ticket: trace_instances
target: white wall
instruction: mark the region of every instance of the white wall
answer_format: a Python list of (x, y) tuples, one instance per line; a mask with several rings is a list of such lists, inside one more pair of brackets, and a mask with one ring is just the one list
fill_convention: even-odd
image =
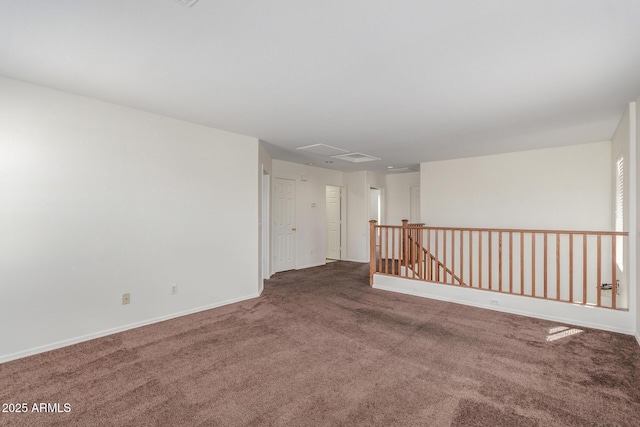
[(411, 172), (413, 173), (393, 174), (386, 175), (386, 188), (387, 192), (386, 207), (387, 216), (386, 221), (386, 225), (401, 225), (402, 219), (410, 219), (410, 187), (420, 185), (420, 172)]
[(368, 262), (369, 256), (368, 238), (369, 234), (368, 207), (369, 188), (367, 184), (366, 171), (344, 173), (347, 190), (347, 240), (348, 244), (346, 260), (358, 262)]
[[(0, 283), (0, 361), (10, 359), (213, 306), (257, 296), (259, 283), (258, 221), (259, 217), (258, 140), (61, 92), (0, 78)], [(121, 294), (131, 293), (131, 305), (121, 305)], [(177, 283), (178, 295), (170, 295), (170, 286)]]
[(369, 187), (378, 188), (384, 188), (386, 185), (386, 175), (384, 174), (374, 172), (370, 171), (366, 171), (366, 175), (367, 183)]
[(428, 218), (429, 225), (436, 226), (594, 230), (608, 230), (611, 226), (611, 142), (598, 143), (428, 163), (421, 163), (421, 212), (423, 223)]
[[(344, 178), (342, 172), (273, 159), (273, 177), (296, 180), (296, 265), (297, 269), (325, 264), (326, 246), (326, 185), (344, 186)], [(345, 245), (349, 246), (348, 240)]]
[(375, 275), (373, 287), (379, 289), (439, 300), (448, 301), (493, 310), (539, 318), (587, 327), (601, 329), (628, 334), (633, 334), (634, 328), (634, 315), (629, 311), (613, 310), (609, 309), (535, 298), (529, 298), (484, 290), (465, 288), (458, 286), (437, 284), (391, 276)]
[[(638, 145), (638, 124), (640, 123), (637, 108), (637, 102), (631, 102), (620, 121), (612, 140), (612, 166), (615, 167), (616, 160), (622, 154), (624, 158), (624, 205), (623, 209), (624, 215), (624, 229), (629, 232), (628, 245), (625, 245), (625, 252), (624, 263), (625, 267), (623, 284), (630, 286), (623, 286), (621, 300), (630, 300), (630, 312), (635, 315), (636, 321), (634, 326), (637, 339), (640, 345), (640, 297), (637, 266), (638, 258), (638, 222), (640, 218), (638, 214), (638, 197), (637, 193), (638, 185), (637, 165), (640, 160), (637, 149)], [(615, 196), (615, 184), (612, 182), (612, 211), (614, 210)], [(615, 177), (615, 170), (612, 170), (612, 177)]]
[[(631, 182), (630, 178), (631, 176), (632, 163), (636, 160), (630, 157), (631, 141), (631, 133), (632, 119), (629, 108), (627, 108), (613, 136), (611, 146), (611, 195), (610, 210), (612, 214), (611, 230), (615, 230), (616, 190), (616, 165), (618, 158), (623, 157), (623, 166), (624, 170), (623, 183), (624, 192), (623, 209), (623, 230), (629, 232), (632, 218), (630, 210)], [(620, 283), (620, 289), (617, 290), (621, 306), (628, 306), (629, 301), (630, 285), (629, 287), (630, 271), (629, 256), (630, 252), (629, 239), (626, 239), (623, 248), (623, 261), (624, 271), (617, 270), (616, 276)]]

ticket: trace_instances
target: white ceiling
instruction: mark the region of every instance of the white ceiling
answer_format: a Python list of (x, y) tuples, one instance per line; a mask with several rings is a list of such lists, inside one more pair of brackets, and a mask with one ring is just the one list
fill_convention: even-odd
[[(384, 170), (389, 164), (398, 167), (417, 166), (420, 162), (607, 140), (611, 138), (627, 104), (640, 94), (640, 0), (200, 0), (189, 9), (176, 0), (0, 0), (0, 75), (263, 139), (275, 158), (346, 170)], [(325, 144), (383, 159), (375, 162), (351, 163), (338, 160), (326, 165), (325, 157), (296, 149), (313, 144)]]

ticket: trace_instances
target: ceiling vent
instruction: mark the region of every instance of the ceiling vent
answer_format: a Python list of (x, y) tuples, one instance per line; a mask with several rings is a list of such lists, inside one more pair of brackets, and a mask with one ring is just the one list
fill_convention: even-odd
[(321, 155), (329, 157), (346, 153), (349, 151), (335, 147), (323, 144), (315, 144), (298, 148), (298, 150)]
[(176, 0), (176, 1), (184, 6), (189, 7), (193, 6), (198, 0)]
[(355, 163), (361, 163), (363, 162), (378, 161), (382, 159), (361, 153), (354, 152), (356, 153), (351, 153), (331, 156), (334, 158)]

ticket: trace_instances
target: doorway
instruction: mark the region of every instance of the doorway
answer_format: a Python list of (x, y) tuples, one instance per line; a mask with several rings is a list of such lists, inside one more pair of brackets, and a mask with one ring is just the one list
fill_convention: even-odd
[(342, 188), (337, 186), (327, 185), (326, 188), (326, 254), (325, 258), (328, 260), (338, 260), (342, 259)]

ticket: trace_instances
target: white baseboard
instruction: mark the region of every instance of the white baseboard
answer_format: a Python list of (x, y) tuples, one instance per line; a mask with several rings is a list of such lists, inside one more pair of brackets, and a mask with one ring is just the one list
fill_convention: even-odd
[(316, 267), (321, 266), (323, 266), (327, 263), (323, 261), (322, 263), (312, 264), (305, 265), (296, 267), (296, 270), (300, 270), (303, 269)]
[(0, 355), (0, 364), (14, 360), (38, 354), (68, 346), (95, 339), (144, 326), (188, 315), (243, 301), (259, 297), (261, 294), (251, 294), (251, 295), (240, 297), (204, 306), (179, 312), (114, 328), (64, 340), (49, 344), (5, 355)]
[(568, 324), (632, 335), (636, 333), (633, 323), (633, 315), (627, 311), (621, 311), (556, 301), (531, 298), (477, 289), (462, 288), (458, 286), (438, 284), (415, 280), (379, 275), (375, 274), (373, 288), (444, 301), (542, 319)]

